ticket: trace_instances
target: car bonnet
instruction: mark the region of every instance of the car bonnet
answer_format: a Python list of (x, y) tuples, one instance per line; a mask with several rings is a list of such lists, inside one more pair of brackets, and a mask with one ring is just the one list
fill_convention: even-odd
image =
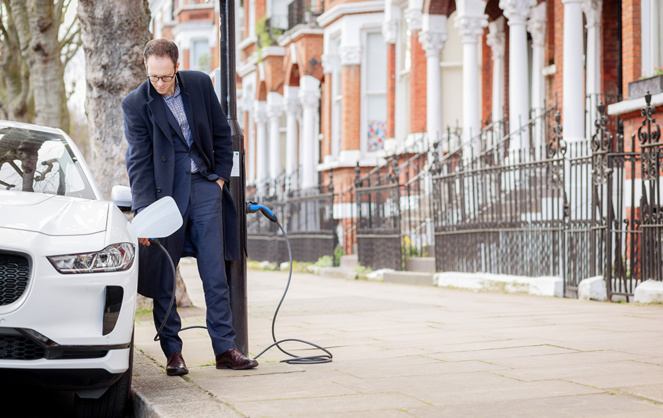
[(26, 192), (0, 191), (0, 228), (6, 228), (37, 232), (47, 235), (58, 236), (86, 235), (105, 231), (107, 222), (108, 202)]

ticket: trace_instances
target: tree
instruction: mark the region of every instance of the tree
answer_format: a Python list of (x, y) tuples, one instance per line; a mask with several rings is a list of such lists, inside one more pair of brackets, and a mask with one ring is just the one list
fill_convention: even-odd
[(28, 121), (28, 102), (30, 95), (29, 70), (21, 57), (18, 37), (9, 6), (9, 0), (4, 0), (0, 5), (0, 67), (2, 71), (0, 75), (0, 117), (10, 120), (23, 121)]
[[(67, 9), (71, 4), (72, 0), (9, 0), (9, 7), (17, 36), (22, 58), (30, 73), (30, 85), (33, 93), (35, 118), (35, 123), (69, 130), (69, 113), (67, 105), (67, 98), (64, 81), (64, 69), (67, 63), (75, 53), (80, 44), (77, 40), (78, 32), (75, 23), (68, 27), (63, 33), (60, 40), (60, 31)], [(3, 0), (6, 6), (8, 0)]]
[(121, 100), (145, 80), (145, 73), (142, 55), (143, 46), (152, 38), (148, 28), (150, 17), (148, 0), (117, 0), (110, 2), (103, 0), (79, 0), (78, 16), (82, 32), (83, 47), (86, 61), (86, 96), (85, 103), (92, 154), (92, 166), (104, 196), (109, 197), (112, 186), (116, 184), (128, 184), (124, 157), (127, 145), (124, 136)]
[(0, 66), (4, 70), (0, 76), (0, 116), (13, 120), (34, 122), (44, 125), (69, 129), (69, 114), (64, 79), (64, 68), (80, 47), (80, 33), (75, 20), (68, 25), (64, 25), (66, 12), (74, 0), (1, 0), (0, 7)]
[[(86, 97), (85, 106), (92, 150), (92, 166), (104, 196), (109, 197), (112, 186), (116, 184), (128, 184), (128, 178), (125, 166), (125, 154), (127, 145), (124, 135), (121, 101), (128, 94), (140, 85), (146, 78), (142, 52), (145, 45), (152, 37), (149, 31), (150, 13), (148, 0), (79, 0), (78, 13), (86, 61)], [(178, 268), (177, 293), (178, 306), (191, 306), (184, 284), (181, 279)]]

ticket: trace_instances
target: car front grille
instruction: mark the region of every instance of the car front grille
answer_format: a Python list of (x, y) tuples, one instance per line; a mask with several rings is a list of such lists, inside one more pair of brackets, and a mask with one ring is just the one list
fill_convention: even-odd
[(34, 342), (22, 336), (4, 335), (0, 335), (0, 360), (31, 360), (40, 359), (45, 357), (45, 349)]
[(0, 253), (0, 306), (8, 305), (19, 299), (25, 290), (29, 281), (30, 275), (30, 264), (29, 259), (25, 256), (17, 254)]

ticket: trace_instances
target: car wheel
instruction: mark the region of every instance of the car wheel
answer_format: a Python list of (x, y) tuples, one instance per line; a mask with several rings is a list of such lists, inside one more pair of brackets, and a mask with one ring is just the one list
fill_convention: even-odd
[(125, 373), (98, 399), (81, 398), (76, 395), (74, 401), (74, 409), (76, 417), (121, 418), (125, 416), (125, 411), (129, 401), (132, 376), (134, 347), (133, 334), (132, 337), (129, 355), (129, 366)]

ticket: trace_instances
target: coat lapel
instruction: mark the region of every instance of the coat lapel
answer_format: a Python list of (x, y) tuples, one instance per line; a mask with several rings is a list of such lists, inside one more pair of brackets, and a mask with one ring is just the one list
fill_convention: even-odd
[(174, 115), (170, 110), (167, 105), (165, 106), (166, 110), (165, 112), (167, 115), (169, 124), (175, 131), (182, 141), (188, 146), (188, 145), (184, 137), (184, 135), (178, 122)]
[(162, 98), (158, 96), (158, 92), (154, 97), (151, 91), (152, 88), (151, 83), (148, 87), (149, 91), (148, 95), (149, 97), (148, 106), (156, 122), (166, 138), (172, 142), (172, 138), (170, 132), (166, 106)]
[(185, 89), (185, 85), (181, 73), (178, 73), (180, 84), (180, 93), (182, 97), (183, 103), (184, 108), (187, 119), (189, 123), (189, 127), (191, 131), (191, 135), (194, 142), (198, 142), (198, 137), (193, 117), (192, 106), (189, 94)]

